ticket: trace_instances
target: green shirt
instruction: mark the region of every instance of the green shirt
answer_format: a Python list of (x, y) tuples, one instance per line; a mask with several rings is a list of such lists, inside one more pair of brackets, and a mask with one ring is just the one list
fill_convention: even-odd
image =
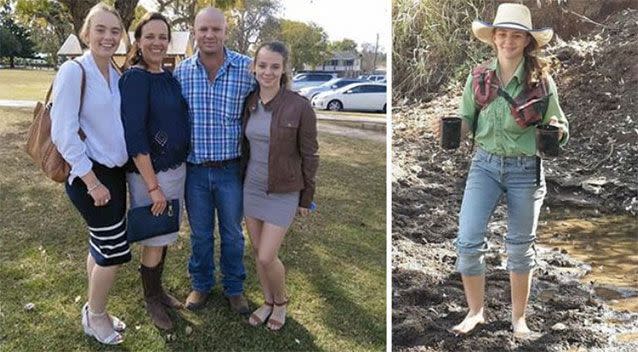
[[(475, 142), (483, 149), (495, 155), (508, 156), (532, 156), (536, 154), (535, 130), (534, 126), (522, 128), (517, 124), (510, 111), (510, 104), (502, 97), (498, 96), (480, 111), (476, 133)], [(558, 119), (560, 127), (563, 131), (563, 137), (559, 144), (564, 145), (568, 139), (568, 121), (559, 105), (556, 85), (553, 79), (548, 75), (548, 91), (550, 95), (547, 111), (543, 117), (542, 123), (547, 123), (553, 115)], [(472, 85), (472, 77), (471, 72), (467, 79), (459, 109), (460, 116), (471, 126), (476, 112), (478, 108), (475, 103)], [(517, 68), (512, 78), (505, 89), (510, 96), (516, 97), (523, 91), (525, 78), (524, 71), (524, 58)], [(497, 60), (495, 58), (490, 65), (490, 69), (495, 70), (500, 77)]]

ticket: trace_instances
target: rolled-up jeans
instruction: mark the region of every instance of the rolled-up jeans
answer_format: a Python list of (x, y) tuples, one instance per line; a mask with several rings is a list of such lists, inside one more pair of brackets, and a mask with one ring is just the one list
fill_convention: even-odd
[(534, 245), (539, 214), (547, 190), (541, 163), (540, 184), (536, 184), (536, 157), (523, 156), (507, 157), (495, 155), (479, 148), (473, 158), (467, 180), (459, 217), (459, 230), (455, 242), (457, 254), (456, 270), (464, 275), (473, 276), (485, 274), (485, 254), (488, 250), (486, 238), (488, 222), (501, 196), (505, 194), (507, 205), (507, 233), (505, 237), (505, 243), (507, 254), (507, 270), (516, 273), (526, 273), (532, 270), (536, 263)]

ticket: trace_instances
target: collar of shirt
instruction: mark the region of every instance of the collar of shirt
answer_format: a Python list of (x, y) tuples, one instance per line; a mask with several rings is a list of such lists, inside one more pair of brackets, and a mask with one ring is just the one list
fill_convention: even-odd
[(90, 75), (95, 76), (97, 75), (98, 79), (97, 81), (106, 86), (107, 89), (113, 94), (117, 93), (119, 96), (119, 92), (118, 81), (121, 75), (115, 69), (111, 63), (109, 65), (109, 82), (106, 82), (90, 50), (87, 50), (77, 59), (83, 66), (86, 75)]
[[(224, 61), (222, 67), (229, 65), (237, 67), (241, 65), (241, 56), (238, 54), (224, 47)], [(190, 59), (185, 60), (188, 61), (192, 67), (203, 67), (203, 63), (202, 65), (199, 54), (201, 52), (198, 49)]]
[[(513, 78), (516, 78), (518, 84), (520, 85), (524, 80), (525, 61), (525, 57), (522, 58), (522, 59), (515, 70)], [(495, 71), (500, 81), (500, 67), (498, 61), (499, 60), (495, 58), (490, 64), (489, 68)], [(510, 81), (510, 85), (511, 83), (513, 81)]]

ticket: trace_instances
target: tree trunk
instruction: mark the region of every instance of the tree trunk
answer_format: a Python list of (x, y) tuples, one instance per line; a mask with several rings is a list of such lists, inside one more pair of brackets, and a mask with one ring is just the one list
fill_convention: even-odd
[(15, 58), (14, 56), (10, 56), (9, 58), (10, 64), (10, 69), (14, 69), (15, 68), (15, 64), (14, 60)]
[(135, 16), (135, 9), (139, 1), (140, 0), (116, 0), (114, 6), (119, 13), (122, 18), (124, 29), (128, 32), (132, 22)]
[[(83, 24), (85, 18), (89, 11), (99, 0), (58, 0), (65, 5), (71, 15), (74, 33), (80, 38), (80, 31)], [(80, 40), (81, 43), (84, 47), (84, 43)]]

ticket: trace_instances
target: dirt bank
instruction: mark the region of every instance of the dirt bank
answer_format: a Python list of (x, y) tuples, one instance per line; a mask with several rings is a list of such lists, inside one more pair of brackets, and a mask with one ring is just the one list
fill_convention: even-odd
[[(466, 311), (460, 276), (452, 271), (456, 256), (451, 243), (456, 234), (458, 212), (469, 162), (469, 149), (467, 145), (455, 151), (443, 151), (437, 146), (430, 129), (432, 120), (456, 112), (461, 88), (457, 87), (427, 104), (396, 107), (393, 113), (393, 300), (393, 344), (397, 350), (450, 351), (515, 350), (619, 350), (634, 351), (638, 346), (637, 342), (619, 342), (619, 334), (638, 330), (638, 314), (612, 311), (595, 293), (594, 288), (581, 283), (578, 279), (591, 269), (587, 264), (574, 261), (559, 250), (538, 249), (539, 270), (536, 275), (528, 313), (530, 327), (544, 334), (539, 341), (513, 342), (509, 330), (509, 288), (508, 275), (503, 266), (504, 258), (501, 238), (505, 231), (503, 205), (498, 207), (490, 227), (490, 245), (495, 249), (488, 254), (487, 291), (486, 296), (488, 324), (468, 337), (458, 339), (446, 330), (462, 319)], [(602, 213), (621, 213), (638, 214), (638, 68), (635, 63), (638, 52), (638, 10), (625, 10), (607, 19), (600, 30), (549, 49), (560, 60), (561, 66), (554, 75), (558, 85), (561, 104), (571, 123), (571, 140), (560, 157), (545, 161), (548, 190), (543, 217), (555, 207), (586, 208)]]

